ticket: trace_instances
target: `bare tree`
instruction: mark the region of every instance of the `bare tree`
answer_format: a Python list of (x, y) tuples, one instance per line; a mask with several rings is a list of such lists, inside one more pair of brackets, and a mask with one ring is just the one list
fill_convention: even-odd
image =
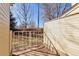
[(17, 23), (15, 18), (13, 16), (12, 12), (10, 12), (10, 30), (14, 30), (16, 26), (16, 22)]
[(43, 4), (44, 8), (44, 19), (47, 20), (51, 20), (53, 16), (52, 16), (51, 12), (51, 8), (50, 8), (49, 4)]
[(44, 3), (43, 6), (44, 17), (45, 21), (51, 20), (57, 16), (55, 14), (58, 10), (58, 5), (60, 4), (54, 3)]
[(21, 4), (20, 3), (20, 7), (17, 9), (16, 14), (17, 12), (17, 16), (21, 24), (20, 25), (24, 27), (25, 30), (28, 26), (28, 22), (29, 24), (28, 20), (29, 20), (31, 16), (30, 5), (29, 3), (25, 4), (25, 3)]
[[(52, 19), (60, 17), (66, 10), (67, 12), (67, 8), (68, 6), (67, 5), (69, 4), (66, 3), (61, 4), (63, 3), (43, 3), (43, 8), (44, 12), (43, 10), (44, 13), (44, 17), (45, 21), (52, 20)], [(61, 11), (62, 6), (61, 8), (62, 4), (63, 6), (63, 10)], [(63, 4), (64, 4), (65, 4), (64, 6)]]

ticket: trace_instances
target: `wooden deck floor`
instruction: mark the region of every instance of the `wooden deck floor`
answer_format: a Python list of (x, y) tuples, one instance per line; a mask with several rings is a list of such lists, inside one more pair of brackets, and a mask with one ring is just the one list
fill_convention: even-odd
[(32, 47), (22, 51), (17, 51), (12, 53), (12, 55), (19, 56), (56, 56), (56, 53), (55, 52), (50, 50), (43, 45), (41, 45), (34, 47), (33, 45)]

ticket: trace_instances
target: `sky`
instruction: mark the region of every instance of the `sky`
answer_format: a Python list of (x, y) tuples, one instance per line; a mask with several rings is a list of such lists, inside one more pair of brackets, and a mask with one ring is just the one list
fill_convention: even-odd
[[(15, 3), (11, 9), (12, 13), (13, 13), (13, 17), (15, 17), (17, 24), (17, 26), (19, 26), (24, 19), (21, 15), (20, 12), (22, 13), (22, 9), (21, 11), (22, 6), (21, 5), (23, 4), (19, 3), (16, 3), (16, 5)], [(30, 20), (34, 21), (37, 27), (38, 25), (38, 3), (33, 3), (27, 4), (27, 3), (25, 4), (30, 6), (29, 11), (28, 17), (30, 13), (31, 11), (31, 18), (30, 19), (28, 18), (28, 22), (30, 22)], [(44, 22), (43, 15), (43, 11), (41, 3), (39, 6), (39, 27), (43, 27)], [(63, 8), (64, 10), (65, 4), (64, 2), (62, 5), (61, 3), (61, 10), (60, 8), (61, 11), (59, 12), (62, 12)], [(71, 4), (67, 4), (67, 7), (65, 8), (70, 8)], [(17, 13), (19, 15), (20, 19), (18, 18)], [(21, 22), (20, 21), (21, 18)], [(27, 8), (26, 7), (26, 9), (27, 9)]]
[[(31, 15), (31, 20), (35, 21), (36, 26), (38, 26), (38, 4), (36, 3), (32, 3), (34, 4), (30, 3), (30, 7), (29, 12), (31, 12), (32, 16)], [(18, 3), (14, 5), (11, 9), (12, 12), (14, 17), (16, 18), (17, 25), (19, 25), (20, 24), (17, 14), (18, 13), (21, 19), (21, 21), (24, 20), (21, 16), (18, 10), (20, 10), (20, 13), (21, 12), (23, 11), (19, 9), (21, 8), (21, 4), (18, 4)], [(43, 27), (43, 25), (42, 12), (40, 6), (39, 7), (39, 16), (40, 14), (39, 19), (40, 19), (39, 22), (39, 27)], [(30, 21), (28, 18), (28, 23)]]

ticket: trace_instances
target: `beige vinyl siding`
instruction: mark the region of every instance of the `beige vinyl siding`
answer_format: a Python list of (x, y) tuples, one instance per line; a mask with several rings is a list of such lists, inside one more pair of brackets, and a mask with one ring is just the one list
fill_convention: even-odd
[(56, 20), (52, 21), (54, 20), (44, 23), (44, 33), (45, 31), (46, 35), (44, 35), (44, 43), (47, 44), (49, 45), (47, 46), (51, 45), (47, 42), (48, 38), (49, 38), (53, 44), (52, 47), (54, 44), (54, 46), (58, 51), (60, 54), (61, 56), (62, 54), (61, 53), (62, 51), (63, 55), (77, 56), (79, 56), (79, 14), (75, 14), (77, 15), (66, 17), (58, 19), (60, 20)]
[(7, 3), (0, 3), (0, 56), (6, 56), (10, 55), (10, 48), (9, 45), (10, 47), (9, 42), (9, 4)]

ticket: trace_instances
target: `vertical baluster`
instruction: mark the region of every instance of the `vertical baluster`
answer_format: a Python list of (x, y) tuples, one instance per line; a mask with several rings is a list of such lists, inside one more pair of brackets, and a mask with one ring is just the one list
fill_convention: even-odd
[(33, 35), (33, 31), (31, 31), (31, 45), (32, 47), (33, 38), (32, 33)]
[(29, 42), (29, 47), (30, 45), (30, 31), (28, 31), (28, 36), (29, 40), (28, 38)]
[[(18, 48), (19, 42), (18, 44), (18, 39), (16, 39), (16, 43), (17, 49), (18, 52)], [(18, 37), (19, 39), (19, 35), (18, 33)]]
[(32, 37), (33, 39), (32, 34), (32, 30), (30, 33), (31, 38), (30, 43), (32, 47)]
[(22, 32), (20, 30), (21, 34), (21, 48), (23, 48), (22, 39)]
[[(16, 40), (18, 39), (15, 39), (15, 44), (14, 42), (15, 46), (15, 52), (17, 50), (16, 47), (17, 47), (17, 43)], [(16, 33), (16, 32), (17, 31), (13, 32)], [(14, 36), (15, 38), (15, 33)], [(18, 36), (18, 33), (17, 34)]]
[(51, 43), (50, 41), (50, 50), (52, 53), (51, 47), (52, 49)]
[(38, 43), (41, 43), (41, 38), (40, 31), (38, 31)]
[(37, 41), (38, 37), (38, 33), (36, 29), (36, 46), (38, 42), (37, 43), (38, 39)]
[(29, 44), (29, 40), (28, 42), (29, 38), (28, 34), (29, 34), (27, 30), (27, 47)]
[(21, 45), (21, 34), (20, 36), (21, 32), (19, 30), (18, 33), (18, 39), (19, 49), (20, 51), (22, 46)]
[(38, 31), (36, 31), (36, 46), (38, 43)]
[(22, 35), (21, 31), (18, 31), (19, 36), (18, 34), (19, 38), (18, 36), (19, 44), (20, 48), (18, 49), (22, 50)]
[(18, 33), (18, 39), (17, 40), (19, 46), (19, 40), (20, 36), (19, 31), (17, 31)]
[(13, 51), (13, 30), (11, 34), (12, 35), (11, 46), (11, 55)]
[(12, 32), (12, 50), (13, 52), (15, 47), (14, 44), (14, 32)]
[[(15, 34), (14, 35), (14, 39), (15, 51), (18, 49), (16, 49), (17, 45), (16, 39), (17, 40), (16, 38), (15, 40)], [(13, 32), (15, 33), (17, 32)]]
[[(48, 40), (48, 48), (50, 51), (50, 40)], [(48, 53), (49, 53), (49, 52), (48, 51)]]
[(36, 30), (34, 34), (35, 38), (35, 44), (38, 44), (36, 43), (37, 41), (36, 34)]
[(18, 34), (17, 36), (18, 36), (17, 40), (18, 46), (19, 51), (20, 49), (20, 32), (18, 31), (17, 30)]
[(25, 31), (23, 31), (24, 41), (24, 49), (26, 49), (26, 40), (25, 35)]
[[(16, 51), (18, 51), (18, 42), (16, 38), (15, 42), (16, 40), (15, 44), (16, 48)], [(15, 31), (15, 33), (16, 33), (16, 32)], [(18, 34), (17, 35), (18, 37)]]
[(36, 38), (35, 31), (33, 31), (34, 40), (33, 38), (34, 42), (33, 45), (37, 44), (36, 43)]
[(43, 40), (43, 44), (46, 45), (46, 40), (45, 33), (42, 35), (44, 35)]
[(50, 50), (51, 47), (51, 43), (49, 39), (49, 49), (51, 52), (51, 48)]
[(40, 39), (41, 45), (42, 43), (42, 36), (41, 32), (39, 33)]
[(14, 45), (13, 42), (14, 43), (13, 39), (14, 41), (13, 34), (13, 30), (12, 32), (12, 40), (11, 45), (12, 43), (11, 49), (12, 49), (11, 51), (12, 53), (14, 49)]
[(21, 46), (19, 48), (21, 51), (22, 47), (22, 35), (21, 31), (18, 31), (19, 36), (18, 34), (19, 38), (18, 37), (19, 42), (19, 46)]
[(27, 47), (29, 42), (28, 41), (28, 34), (26, 30), (26, 39), (27, 45)]
[(44, 36), (44, 32), (42, 32), (42, 42), (43, 44)]
[(25, 50), (27, 45), (26, 39), (27, 41), (26, 35), (26, 31), (24, 32), (25, 34)]
[(35, 31), (33, 31), (33, 46), (35, 43), (35, 34), (34, 36)]
[[(46, 43), (47, 41), (46, 46), (47, 44), (47, 50), (48, 48), (48, 41), (46, 37)], [(47, 52), (48, 54), (48, 51)]]
[(15, 45), (14, 44), (15, 40), (14, 33), (16, 32), (12, 32), (12, 44), (13, 42), (12, 46), (13, 50), (12, 48), (13, 52), (15, 49)]
[(51, 40), (50, 43), (50, 51), (52, 51), (51, 48), (52, 48), (51, 44)]
[(41, 43), (42, 45), (41, 40), (41, 36), (39, 30), (38, 33), (38, 43)]
[(26, 36), (26, 47), (27, 45), (27, 31), (24, 33), (26, 33), (25, 38)]
[(44, 41), (43, 37), (43, 33), (41, 33), (41, 39), (43, 44), (43, 39)]
[(25, 48), (26, 50), (26, 39), (25, 35), (26, 35), (25, 31), (23, 32), (24, 36), (24, 40)]
[(21, 31), (22, 35), (22, 49), (24, 49), (24, 45), (23, 42), (24, 44), (23, 39), (23, 31)]
[(31, 33), (31, 47), (32, 45), (32, 38), (33, 40), (32, 34), (32, 30)]
[(30, 45), (30, 30), (29, 32), (29, 47)]
[(22, 38), (22, 47), (24, 50), (24, 42), (23, 31), (21, 31), (22, 35), (21, 34)]
[(22, 35), (22, 39), (23, 49), (25, 49), (24, 44), (24, 40), (23, 31), (21, 31)]
[(36, 44), (36, 34), (35, 36), (36, 32), (34, 30), (34, 35), (35, 39), (34, 40), (34, 44)]
[(18, 44), (18, 48), (20, 51), (21, 46), (20, 48), (20, 31), (18, 31), (18, 40), (17, 38)]
[(49, 49), (52, 53), (51, 47), (52, 49), (51, 44), (51, 42), (49, 41), (50, 46), (49, 44)]
[(27, 41), (26, 30), (25, 33), (25, 45), (27, 48)]
[(42, 31), (42, 44), (44, 41), (44, 33)]
[(31, 31), (29, 31), (29, 43), (31, 47)]
[(47, 36), (45, 39), (45, 45), (47, 48)]
[(25, 42), (24, 31), (22, 31), (23, 39), (23, 43), (24, 49), (25, 51)]

